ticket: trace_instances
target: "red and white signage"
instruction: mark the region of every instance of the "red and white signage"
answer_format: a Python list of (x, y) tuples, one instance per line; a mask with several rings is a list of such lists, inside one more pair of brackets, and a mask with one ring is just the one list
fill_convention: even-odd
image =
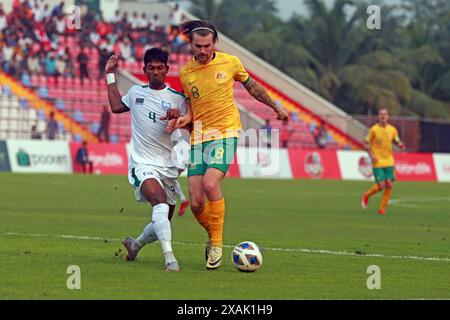
[(364, 180), (368, 181), (373, 180), (373, 171), (370, 159), (367, 152), (361, 151), (346, 151), (338, 150), (337, 155), (341, 176), (343, 180)]
[(288, 151), (293, 178), (325, 179), (341, 179), (337, 157), (335, 151), (301, 150), (303, 149), (292, 149)]
[(288, 179), (292, 178), (287, 150), (286, 149), (268, 148), (251, 148), (237, 147), (237, 157), (240, 175), (243, 178), (255, 178), (278, 179)]
[(231, 163), (228, 171), (226, 175), (227, 177), (238, 178), (240, 177), (240, 171), (239, 166), (237, 162), (237, 156), (236, 154), (232, 163)]
[[(363, 151), (283, 149), (246, 148), (238, 147), (234, 160), (229, 169), (227, 177), (282, 179), (296, 178), (301, 179), (332, 179), (373, 181), (373, 172), (371, 162), (367, 152)], [(67, 142), (32, 141), (26, 140), (8, 140), (7, 145), (12, 172), (82, 172), (81, 164), (76, 163), (76, 155), (81, 143), (70, 143), (69, 148)], [(412, 153), (394, 153), (397, 181), (427, 181), (450, 182), (450, 154)], [(129, 144), (88, 144), (89, 160), (93, 162), (93, 171), (102, 174), (127, 174), (128, 164)]]
[(395, 153), (394, 156), (395, 160), (396, 178), (400, 181), (437, 181), (432, 154), (406, 153)]
[[(88, 144), (87, 148), (88, 152), (89, 160), (93, 162), (93, 170), (95, 173), (106, 174), (127, 174), (128, 170), (128, 161), (126, 147), (124, 144)], [(72, 156), (73, 168), (74, 172), (82, 172), (81, 164), (76, 163), (76, 154), (81, 145), (80, 143), (71, 143), (70, 148)]]
[(438, 182), (450, 182), (450, 154), (433, 154), (433, 158)]

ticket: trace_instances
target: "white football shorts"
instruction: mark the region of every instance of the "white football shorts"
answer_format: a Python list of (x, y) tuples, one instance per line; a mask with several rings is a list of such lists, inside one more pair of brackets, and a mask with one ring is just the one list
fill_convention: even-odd
[(129, 182), (135, 190), (135, 195), (136, 201), (141, 202), (148, 202), (145, 198), (141, 191), (141, 187), (144, 181), (148, 179), (154, 179), (158, 181), (158, 182), (165, 191), (168, 205), (176, 205), (176, 199), (175, 184), (176, 178), (168, 178), (158, 170), (158, 168), (147, 165), (137, 165), (132, 168), (130, 167), (128, 171), (128, 178)]

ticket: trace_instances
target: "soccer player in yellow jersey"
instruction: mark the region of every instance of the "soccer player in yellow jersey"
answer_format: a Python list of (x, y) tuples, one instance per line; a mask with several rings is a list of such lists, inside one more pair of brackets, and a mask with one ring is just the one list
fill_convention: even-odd
[(392, 146), (393, 142), (403, 150), (405, 150), (405, 146), (400, 140), (396, 128), (388, 123), (389, 117), (388, 110), (384, 108), (379, 111), (379, 118), (378, 123), (371, 128), (365, 140), (366, 145), (365, 146), (369, 153), (372, 162), (374, 178), (375, 178), (376, 184), (363, 194), (362, 201), (362, 207), (367, 210), (369, 198), (373, 195), (383, 190), (384, 192), (378, 213), (384, 215), (386, 214), (386, 208), (391, 195), (392, 186), (395, 179), (395, 166), (392, 150)]
[(192, 119), (194, 126), (191, 138), (191, 153), (190, 166), (188, 170), (188, 179), (191, 209), (195, 217), (208, 233), (209, 238), (205, 253), (207, 269), (216, 269), (221, 265), (223, 240), (223, 229), (225, 210), (225, 203), (221, 188), (221, 184), (234, 158), (241, 125), (239, 112), (234, 100), (234, 81), (240, 82), (253, 97), (273, 109), (279, 120), (288, 120), (288, 115), (286, 111), (278, 107), (269, 96), (263, 87), (251, 78), (237, 57), (224, 53), (215, 51), (215, 45), (218, 39), (218, 32), (212, 23), (197, 20), (184, 23), (181, 27), (185, 35), (189, 37), (194, 58), (186, 64), (180, 71), (180, 77), (185, 95), (191, 101), (192, 110), (187, 115), (176, 120), (176, 127), (183, 127)]

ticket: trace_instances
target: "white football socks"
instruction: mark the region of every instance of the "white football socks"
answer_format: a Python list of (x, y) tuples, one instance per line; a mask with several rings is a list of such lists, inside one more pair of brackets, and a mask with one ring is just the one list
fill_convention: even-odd
[[(133, 242), (132, 248), (133, 250), (137, 250), (148, 244), (155, 242), (158, 238), (155, 231), (153, 222), (149, 223), (144, 229), (143, 233), (137, 238), (135, 242)], [(138, 247), (134, 246), (137, 245)]]
[(153, 219), (153, 224), (155, 232), (160, 242), (163, 254), (174, 251), (172, 249), (171, 242), (172, 238), (170, 221), (168, 220), (169, 208), (168, 204), (163, 203), (157, 205), (153, 207), (153, 213), (152, 217)]
[(178, 180), (176, 180), (175, 183), (175, 191), (177, 195), (177, 196), (180, 200), (182, 202), (186, 200), (186, 197), (180, 184)]

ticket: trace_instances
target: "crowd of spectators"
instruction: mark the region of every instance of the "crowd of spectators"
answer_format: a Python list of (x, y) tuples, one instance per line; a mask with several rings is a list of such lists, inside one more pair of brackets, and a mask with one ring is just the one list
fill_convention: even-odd
[[(73, 14), (67, 12), (63, 1), (51, 8), (44, 0), (15, 0), (11, 12), (6, 14), (0, 2), (0, 67), (3, 71), (20, 80), (25, 85), (30, 85), (30, 75), (43, 75), (54, 78), (57, 83), (59, 77), (80, 77), (81, 81), (93, 77), (88, 66), (90, 58), (86, 50), (98, 50), (98, 74), (103, 75), (104, 67), (109, 56), (114, 52), (120, 51), (122, 59), (131, 62), (142, 62), (145, 50), (149, 47), (157, 45), (164, 48), (170, 52), (181, 53), (188, 51), (188, 45), (180, 34), (177, 25), (181, 22), (182, 16), (178, 6), (173, 7), (170, 26), (163, 26), (157, 13), (129, 13), (116, 11), (114, 16), (106, 21), (100, 13), (96, 13), (82, 8), (78, 26), (73, 20)], [(66, 37), (73, 37), (75, 44), (81, 49), (76, 56), (73, 47), (65, 44)]]

